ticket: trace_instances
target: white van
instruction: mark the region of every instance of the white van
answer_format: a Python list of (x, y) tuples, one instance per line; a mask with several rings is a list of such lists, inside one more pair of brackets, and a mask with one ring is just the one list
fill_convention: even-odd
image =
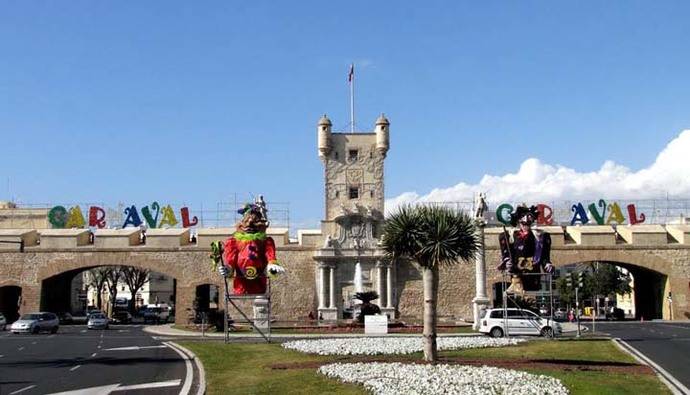
[(513, 308), (507, 308), (507, 321), (504, 317), (504, 309), (500, 308), (485, 310), (481, 322), (479, 332), (487, 334), (493, 337), (503, 337), (506, 333), (506, 321), (508, 335), (512, 336), (521, 335), (533, 335), (549, 337), (561, 335), (562, 329), (561, 325), (554, 321), (540, 317), (536, 314), (528, 310)]

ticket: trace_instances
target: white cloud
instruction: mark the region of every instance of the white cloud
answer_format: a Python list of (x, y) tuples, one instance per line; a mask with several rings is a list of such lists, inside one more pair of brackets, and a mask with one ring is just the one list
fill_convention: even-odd
[(526, 202), (530, 203), (605, 198), (637, 200), (641, 199), (664, 198), (668, 195), (678, 198), (690, 198), (690, 130), (684, 130), (661, 151), (654, 162), (648, 167), (635, 172), (626, 167), (606, 160), (598, 171), (590, 172), (581, 172), (559, 165), (546, 164), (535, 158), (530, 158), (524, 161), (516, 172), (503, 175), (484, 175), (478, 184), (459, 183), (447, 188), (437, 188), (424, 195), (413, 192), (406, 192), (385, 201), (387, 213), (404, 203), (455, 201), (472, 201), (475, 192), (487, 192), (487, 200), (492, 203), (507, 202)]

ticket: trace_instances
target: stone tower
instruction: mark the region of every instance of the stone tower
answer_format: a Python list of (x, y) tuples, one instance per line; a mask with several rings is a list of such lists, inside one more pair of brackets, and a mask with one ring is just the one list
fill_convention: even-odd
[(319, 314), (325, 320), (334, 320), (342, 317), (349, 304), (348, 297), (353, 291), (355, 267), (359, 268), (365, 288), (376, 290), (380, 294), (379, 304), (386, 313), (393, 314), (392, 299), (393, 284), (384, 284), (385, 280), (392, 282), (391, 266), (383, 262), (383, 253), (378, 246), (380, 226), (383, 220), (384, 202), (384, 161), (389, 148), (389, 122), (383, 114), (376, 120), (373, 132), (340, 133), (332, 131), (332, 122), (324, 115), (319, 121), (317, 127), (319, 157), (324, 165), (324, 181), (325, 215), (321, 225), (325, 240), (323, 248), (317, 251), (314, 257), (318, 264)]

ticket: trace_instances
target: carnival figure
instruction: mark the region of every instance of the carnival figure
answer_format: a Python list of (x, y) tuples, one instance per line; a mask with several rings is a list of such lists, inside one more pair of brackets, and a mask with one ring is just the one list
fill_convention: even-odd
[(552, 273), (554, 268), (550, 260), (551, 239), (549, 233), (541, 231), (536, 238), (532, 231), (531, 226), (538, 216), (537, 206), (533, 206), (519, 205), (511, 215), (511, 225), (518, 228), (513, 233), (512, 244), (508, 232), (504, 229), (503, 233), (499, 234), (499, 241), (501, 252), (501, 263), (497, 270), (506, 271), (511, 275), (511, 285), (506, 291), (513, 294), (524, 295), (524, 291), (539, 291), (541, 276), (537, 275), (543, 272)]
[(278, 264), (276, 257), (274, 240), (265, 234), (269, 224), (265, 202), (262, 195), (255, 203), (246, 205), (237, 212), (243, 215), (236, 227), (236, 232), (223, 243), (219, 241), (212, 243), (212, 250), (211, 257), (214, 268), (224, 277), (233, 277), (233, 291), (235, 295), (262, 294), (266, 293), (267, 283), (267, 276), (276, 276), (285, 272), (284, 268)]

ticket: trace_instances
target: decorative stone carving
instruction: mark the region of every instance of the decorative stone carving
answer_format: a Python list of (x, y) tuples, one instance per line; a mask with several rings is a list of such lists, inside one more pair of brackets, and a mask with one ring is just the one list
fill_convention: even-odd
[(353, 210), (346, 212), (336, 218), (335, 220), (339, 227), (338, 244), (343, 248), (361, 249), (362, 248), (376, 248), (378, 240), (374, 236), (374, 230), (378, 222), (382, 220), (383, 216), (379, 211), (369, 206), (355, 206)]

